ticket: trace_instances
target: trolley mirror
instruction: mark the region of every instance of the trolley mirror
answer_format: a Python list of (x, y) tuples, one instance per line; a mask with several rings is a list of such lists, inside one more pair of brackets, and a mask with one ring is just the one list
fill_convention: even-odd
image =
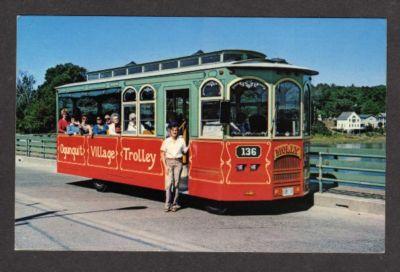
[(230, 122), (230, 107), (231, 109), (230, 101), (221, 101), (220, 114), (220, 123), (223, 124), (229, 124)]

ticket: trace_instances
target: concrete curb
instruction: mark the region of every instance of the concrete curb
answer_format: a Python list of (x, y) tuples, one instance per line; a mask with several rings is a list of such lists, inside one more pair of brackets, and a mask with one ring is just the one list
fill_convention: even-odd
[(335, 194), (331, 193), (314, 193), (314, 205), (318, 206), (334, 208), (334, 207), (339, 208), (339, 207), (346, 208), (353, 211), (358, 212), (362, 212), (375, 214), (380, 215), (385, 215), (385, 201), (378, 199), (370, 199), (352, 196)]

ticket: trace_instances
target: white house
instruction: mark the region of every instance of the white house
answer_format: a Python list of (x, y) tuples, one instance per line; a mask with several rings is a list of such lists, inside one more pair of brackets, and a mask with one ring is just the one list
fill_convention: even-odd
[(374, 115), (368, 114), (360, 114), (361, 124), (361, 128), (363, 128), (363, 129), (369, 126), (372, 126), (372, 128), (378, 128), (378, 117), (377, 119)]
[(382, 128), (386, 127), (386, 113), (380, 113), (375, 117), (377, 117), (378, 123), (378, 127), (382, 127)]
[(361, 126), (361, 119), (359, 115), (356, 114), (358, 113), (352, 112), (342, 112), (337, 119), (337, 127), (336, 125), (337, 130), (340, 130), (350, 132), (362, 129)]

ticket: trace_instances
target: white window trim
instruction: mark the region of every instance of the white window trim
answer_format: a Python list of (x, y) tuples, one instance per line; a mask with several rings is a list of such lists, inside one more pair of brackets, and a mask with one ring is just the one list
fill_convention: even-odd
[(226, 139), (232, 140), (235, 139), (235, 140), (242, 139), (272, 139), (271, 134), (272, 136), (271, 131), (270, 129), (272, 124), (271, 119), (271, 113), (272, 115), (271, 106), (271, 94), (273, 86), (273, 85), (258, 77), (250, 76), (247, 76), (243, 77), (239, 77), (229, 82), (226, 89), (226, 99), (230, 101), (230, 91), (232, 86), (236, 83), (243, 80), (251, 79), (259, 81), (267, 87), (267, 104), (268, 108), (267, 110), (268, 114), (267, 127), (267, 136), (231, 136), (229, 135), (230, 131), (230, 126), (228, 126), (227, 131)]
[[(221, 81), (216, 78), (212, 77), (211, 77), (204, 79), (200, 86), (198, 90), (199, 96), (199, 102), (198, 113), (199, 111), (198, 120), (198, 138), (203, 139), (224, 139), (224, 134), (222, 130), (222, 135), (221, 137), (217, 137), (203, 136), (202, 133), (202, 129), (201, 125), (202, 121), (202, 102), (205, 101), (222, 101), (224, 96), (224, 87)], [(218, 83), (221, 89), (220, 94), (220, 96), (208, 97), (202, 97), (202, 89), (205, 84), (210, 81), (214, 81)], [(221, 123), (222, 129), (223, 131), (223, 127)]]
[[(137, 129), (136, 133), (128, 133), (124, 132), (125, 130), (125, 117), (125, 106), (130, 106), (134, 105), (136, 106), (135, 110), (136, 118), (136, 123), (138, 123), (138, 98), (139, 98), (137, 90), (132, 86), (129, 86), (125, 87), (121, 94), (121, 135), (126, 136), (136, 136), (138, 135), (138, 131)], [(124, 102), (123, 99), (125, 92), (130, 89), (131, 89), (135, 91), (136, 95), (136, 100), (132, 102)], [(135, 125), (138, 127), (138, 124)]]
[[(302, 130), (303, 124), (303, 108), (304, 92), (302, 86), (297, 81), (292, 78), (283, 78), (279, 80), (274, 84), (273, 93), (273, 109), (274, 113), (275, 111), (276, 89), (278, 85), (282, 83), (283, 82), (288, 81), (292, 82), (299, 87), (300, 91), (300, 135), (298, 136), (276, 136), (276, 122), (274, 122), (273, 133), (273, 138), (276, 139), (303, 139), (303, 128)], [(277, 116), (273, 116), (274, 120)]]
[[(148, 84), (144, 84), (139, 90), (138, 95), (139, 93), (137, 101), (138, 101), (137, 113), (138, 112), (139, 113), (137, 116), (138, 127), (138, 131), (137, 135), (143, 137), (157, 137), (157, 106), (156, 104), (157, 96), (156, 90), (152, 85)], [(141, 125), (140, 110), (140, 106), (143, 104), (150, 104), (153, 103), (154, 105), (154, 134), (144, 134), (140, 133), (141, 131)], [(142, 101), (141, 98), (141, 93), (144, 88), (147, 88), (145, 87), (149, 87), (153, 89), (154, 93), (154, 100), (148, 100)]]

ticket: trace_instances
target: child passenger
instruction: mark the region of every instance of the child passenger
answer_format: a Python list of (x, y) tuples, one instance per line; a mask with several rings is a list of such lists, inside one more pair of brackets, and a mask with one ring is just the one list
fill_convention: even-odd
[(70, 135), (80, 135), (81, 131), (81, 126), (78, 119), (79, 118), (71, 117), (71, 122), (67, 127), (67, 134)]

